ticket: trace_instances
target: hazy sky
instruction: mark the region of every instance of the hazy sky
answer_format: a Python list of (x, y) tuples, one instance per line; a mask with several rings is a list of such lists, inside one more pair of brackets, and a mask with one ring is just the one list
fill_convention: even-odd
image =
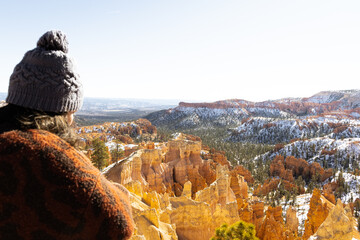
[(14, 0), (10, 1), (0, 0), (0, 92), (6, 92), (9, 78), (15, 65), (21, 60), (25, 52), (35, 47), (38, 39), (43, 33), (51, 29), (59, 29), (66, 33), (69, 41), (70, 55), (75, 59), (85, 90), (85, 96), (92, 97), (144, 98), (210, 101), (235, 98), (257, 101), (287, 97), (307, 97), (324, 90), (360, 89), (360, 0), (285, 0), (281, 1), (263, 0), (152, 0), (140, 1), (135, 0), (91, 1), (80, 0), (44, 1)]

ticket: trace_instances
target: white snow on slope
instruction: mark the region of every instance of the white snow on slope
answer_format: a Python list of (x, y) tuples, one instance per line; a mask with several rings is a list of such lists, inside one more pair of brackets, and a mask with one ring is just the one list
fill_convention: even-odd
[(343, 118), (336, 116), (326, 116), (324, 117), (317, 117), (297, 119), (293, 118), (287, 119), (257, 117), (251, 118), (244, 122), (233, 130), (230, 140), (235, 141), (247, 141), (259, 143), (275, 144), (281, 142), (288, 142), (293, 139), (300, 139), (327, 136), (330, 138), (338, 139), (354, 137), (360, 137), (360, 121), (355, 119)]
[[(312, 194), (308, 193), (309, 194), (303, 194), (296, 197), (296, 200), (294, 206), (291, 207), (294, 207), (296, 210), (296, 214), (299, 221), (299, 226), (298, 228), (299, 232), (303, 233), (304, 229), (304, 224), (307, 218), (307, 214), (309, 210), (310, 206), (311, 205), (309, 205)], [(279, 204), (282, 206), (284, 219), (285, 221), (285, 217), (287, 209), (290, 207), (290, 203), (293, 201), (291, 200), (288, 202), (283, 201)]]
[[(269, 152), (262, 155), (256, 157), (253, 161), (256, 161), (268, 159), (272, 160), (276, 155), (289, 156), (293, 156), (304, 159), (310, 163), (314, 162), (318, 162), (322, 167), (329, 168), (335, 168), (333, 167), (348, 169), (346, 168), (352, 169), (358, 167), (360, 159), (360, 138), (350, 138), (337, 140), (326, 137), (319, 138), (313, 138), (309, 140), (304, 140), (297, 141), (293, 143), (285, 145), (283, 148), (276, 152)], [(335, 154), (328, 154), (323, 152), (323, 150), (330, 151), (334, 150)]]
[[(356, 176), (350, 173), (342, 173), (343, 179), (344, 177), (345, 182), (349, 187), (348, 193), (341, 196), (341, 200), (343, 203), (347, 203), (355, 201), (358, 197), (360, 200), (360, 176)], [(339, 171), (335, 174), (335, 178), (331, 180), (331, 182), (335, 182), (337, 180), (340, 173), (340, 171)]]

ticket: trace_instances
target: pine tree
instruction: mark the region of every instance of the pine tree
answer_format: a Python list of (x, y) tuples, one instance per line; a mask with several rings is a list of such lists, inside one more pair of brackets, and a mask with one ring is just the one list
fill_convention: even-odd
[(285, 206), (288, 202), (289, 203), (291, 196), (290, 192), (286, 191), (285, 192), (285, 198), (286, 202), (285, 200)]
[(110, 155), (111, 153), (111, 161), (114, 162), (118, 161), (118, 160), (124, 156), (124, 152), (122, 148), (121, 147), (120, 143), (117, 141), (115, 141), (116, 145), (116, 147), (115, 148), (111, 150)]
[(100, 170), (101, 170), (107, 165), (109, 158), (109, 153), (107, 148), (104, 142), (98, 138), (92, 141), (93, 152), (91, 155), (91, 159), (95, 167), (96, 167)]
[(213, 240), (259, 240), (256, 236), (255, 226), (253, 224), (245, 222), (241, 220), (229, 226), (227, 224), (223, 224), (221, 227), (216, 229), (216, 231), (215, 236), (210, 239)]
[(291, 205), (294, 206), (295, 206), (296, 200), (297, 199), (296, 194), (293, 194), (292, 196), (292, 200)]
[(342, 171), (340, 171), (338, 176), (337, 181), (338, 187), (335, 192), (335, 196), (338, 198), (341, 198), (344, 193), (346, 193), (348, 188), (344, 178), (343, 175)]

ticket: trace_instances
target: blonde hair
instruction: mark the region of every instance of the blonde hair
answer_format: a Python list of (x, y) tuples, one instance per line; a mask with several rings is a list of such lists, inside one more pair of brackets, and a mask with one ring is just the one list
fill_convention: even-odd
[(1, 125), (5, 126), (6, 130), (12, 130), (19, 129), (17, 130), (39, 129), (48, 131), (58, 136), (66, 141), (73, 146), (75, 146), (79, 139), (76, 134), (73, 128), (68, 123), (66, 116), (67, 113), (59, 113), (45, 112), (37, 110), (26, 108), (11, 104), (9, 104), (4, 107), (0, 108), (0, 127)]

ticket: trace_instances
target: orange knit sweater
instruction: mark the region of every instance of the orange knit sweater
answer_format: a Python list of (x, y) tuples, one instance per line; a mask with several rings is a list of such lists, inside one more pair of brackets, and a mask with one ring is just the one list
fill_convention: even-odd
[(133, 223), (127, 190), (106, 180), (87, 158), (57, 136), (48, 132), (39, 130), (29, 130), (27, 131), (11, 131), (0, 134), (0, 239), (33, 239), (39, 240), (44, 239), (48, 240), (55, 239), (129, 239), (133, 231)]

